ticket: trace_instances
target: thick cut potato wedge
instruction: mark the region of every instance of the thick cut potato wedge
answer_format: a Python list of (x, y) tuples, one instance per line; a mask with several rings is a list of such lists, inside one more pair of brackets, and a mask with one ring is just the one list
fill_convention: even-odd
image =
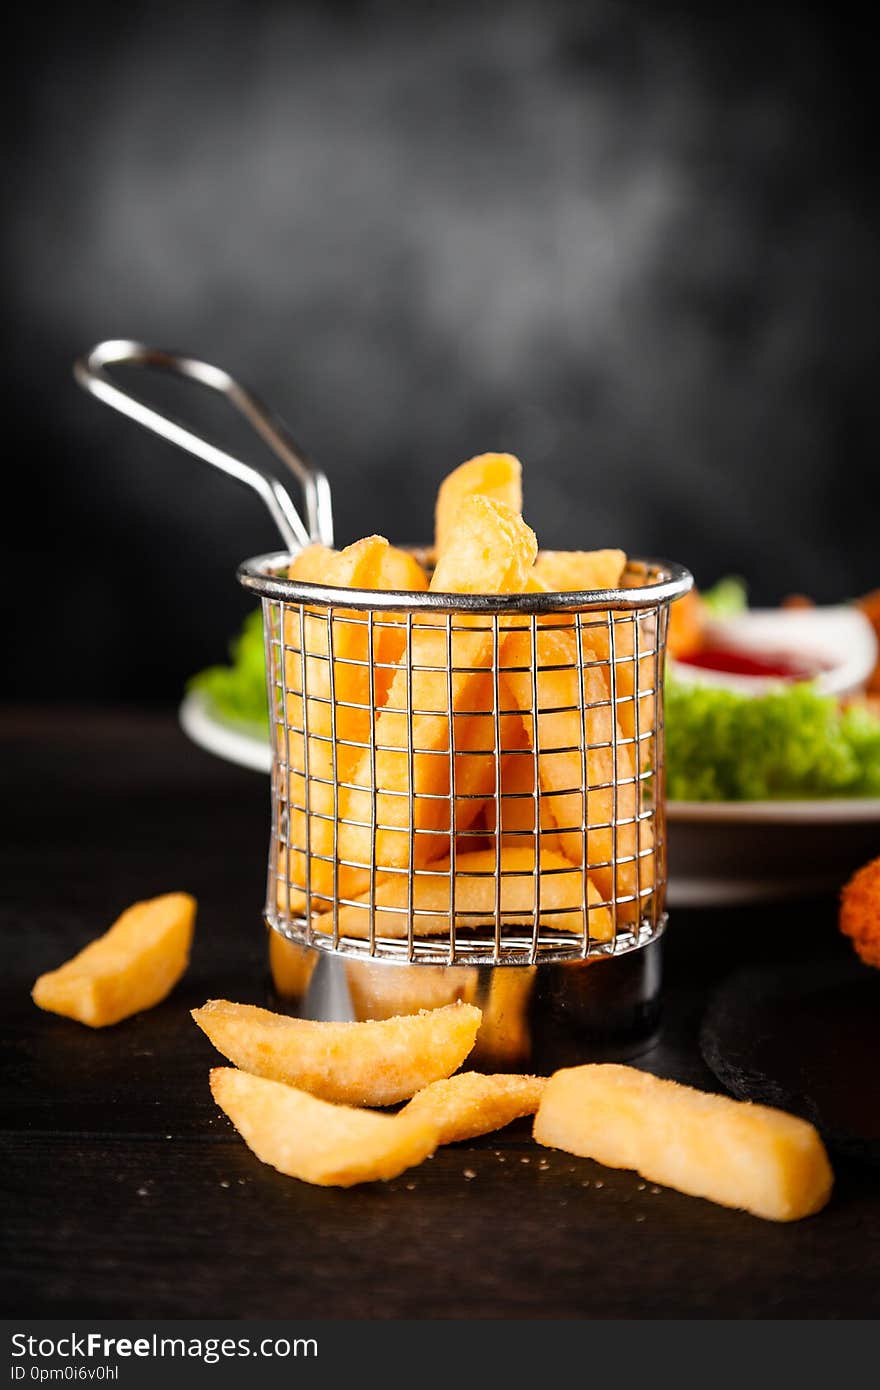
[[(602, 668), (585, 664), (588, 658), (580, 656), (574, 630), (541, 626), (537, 627), (537, 721), (533, 715), (533, 690), (530, 672), (533, 656), (532, 634), (528, 629), (510, 630), (504, 649), (505, 667), (502, 682), (521, 711), (532, 744), (538, 748), (541, 789), (559, 831), (563, 851), (573, 863), (584, 863), (584, 838), (579, 827), (586, 823), (587, 855), (591, 877), (604, 899), (631, 897), (634, 902), (619, 909), (621, 919), (635, 915), (635, 895), (652, 883), (653, 863), (649, 853), (636, 861), (637, 839), (643, 852), (650, 848), (650, 828), (644, 821), (637, 836), (634, 820), (637, 797), (632, 745), (622, 740)], [(583, 704), (578, 666), (583, 658)], [(617, 860), (616, 876), (611, 866)], [(615, 811), (618, 827), (614, 830)]]
[(109, 930), (60, 967), (38, 978), (31, 994), (38, 1007), (96, 1028), (111, 1025), (157, 1004), (167, 996), (186, 970), (195, 925), (196, 900), (186, 893), (170, 893), (128, 907)]
[(428, 578), (419, 562), (411, 553), (390, 545), (383, 557), (378, 588), (387, 591), (403, 591), (418, 592), (426, 590), (428, 586)]
[(593, 551), (541, 551), (536, 559), (535, 574), (550, 591), (557, 592), (591, 590), (617, 587), (626, 566), (627, 557), (624, 551), (609, 549)]
[[(495, 848), (457, 853), (454, 876), (456, 929), (490, 926), (495, 921), (496, 885), (500, 883), (500, 905), (503, 926), (532, 928), (535, 906), (534, 847), (528, 843), (502, 844), (497, 855)], [(375, 920), (375, 934), (393, 939), (407, 936), (409, 923), (408, 880), (406, 874), (383, 874), (376, 880), (375, 907), (371, 912), (369, 894), (338, 906), (339, 934), (361, 939), (369, 938), (371, 915)], [(539, 857), (540, 920), (545, 927), (580, 933), (584, 932), (584, 870), (556, 851), (542, 850)], [(416, 937), (449, 933), (451, 895), (450, 860), (446, 860), (415, 876), (413, 898), (413, 930)], [(612, 936), (611, 918), (590, 878), (586, 882), (590, 936), (603, 942)], [(315, 919), (314, 930), (332, 934), (333, 914), (331, 909)]]
[[(541, 848), (562, 851), (549, 799), (541, 796), (540, 777), (522, 719), (511, 720), (509, 716), (505, 716), (504, 732), (511, 730), (511, 734), (503, 739), (502, 747), (509, 751), (502, 753), (500, 773), (500, 829), (503, 842), (522, 845), (534, 836), (536, 807)], [(487, 834), (494, 835), (498, 827), (498, 804), (494, 796), (487, 800), (484, 813)]]
[(466, 1072), (432, 1084), (418, 1093), (403, 1109), (402, 1114), (419, 1117), (435, 1126), (438, 1145), (466, 1140), (502, 1128), (518, 1118), (536, 1113), (546, 1084), (545, 1078), (507, 1074), (489, 1075), (473, 1072)]
[(590, 1158), (611, 1167), (635, 1169), (646, 1179), (772, 1220), (791, 1221), (812, 1214), (825, 1206), (834, 1180), (824, 1147), (813, 1125), (781, 1111), (703, 1092), (621, 1065), (589, 1065), (558, 1071), (548, 1082), (534, 1124), (536, 1142)]
[(684, 658), (692, 655), (700, 649), (704, 639), (705, 616), (702, 601), (697, 589), (691, 589), (671, 605), (670, 609), (667, 636), (667, 652), (673, 658)]
[[(447, 633), (445, 616), (425, 617), (412, 630), (410, 660), (399, 668), (375, 724), (375, 754), (365, 751), (341, 800), (346, 823), (339, 824), (338, 855), (350, 865), (340, 871), (339, 896), (354, 897), (364, 890), (372, 857), (380, 868), (405, 868), (410, 862), (410, 829), (414, 832), (413, 862), (419, 868), (449, 849), (450, 725), (454, 723), (453, 750), (465, 749), (476, 738), (478, 751), (491, 747), (491, 720), (472, 717), (474, 710), (487, 708), (487, 672), (493, 659), (493, 635), (484, 618), (457, 614), (451, 635)], [(435, 570), (429, 587), (436, 592), (473, 593), (520, 592), (533, 563), (537, 545), (533, 532), (508, 507), (476, 495), (463, 502), (452, 537)], [(480, 810), (480, 798), (494, 789), (494, 760), (480, 756), (473, 759), (480, 769), (465, 799), (456, 785), (456, 828), (466, 829)], [(415, 796), (413, 826), (410, 826), (410, 792)], [(452, 673), (449, 668), (448, 643), (452, 653)]]
[[(283, 853), (280, 869), (280, 892), (286, 901), (287, 881), (305, 890), (307, 834), (311, 850), (311, 896), (325, 900), (333, 891), (333, 820), (336, 809), (335, 781), (344, 781), (361, 756), (357, 743), (368, 742), (370, 727), (370, 634), (364, 615), (344, 608), (333, 612), (333, 661), (331, 674), (328, 610), (315, 609), (305, 611), (301, 627), (297, 610), (286, 614), (284, 662), (278, 661), (285, 683), (288, 732), (279, 729), (279, 745), (285, 758), (289, 748), (288, 786), (290, 793), (290, 859)], [(378, 588), (390, 547), (383, 537), (371, 536), (337, 553), (316, 545), (301, 551), (290, 566), (290, 577), (339, 587)], [(382, 635), (383, 652), (375, 651), (376, 659), (396, 664), (405, 640), (403, 629), (384, 626), (375, 630)], [(377, 703), (386, 692), (391, 675), (377, 666), (373, 688)], [(292, 894), (291, 910), (305, 906), (303, 892)], [(302, 733), (305, 705), (308, 713), (308, 747)], [(335, 696), (335, 739), (331, 696)], [(303, 635), (305, 639), (305, 664), (302, 658)]]
[(288, 577), (310, 583), (325, 583), (331, 562), (338, 552), (319, 543), (312, 543), (304, 548), (295, 556), (288, 569)]
[(418, 1089), (457, 1070), (473, 1047), (482, 1016), (478, 1008), (459, 1003), (428, 1012), (369, 1023), (316, 1022), (279, 1015), (257, 1007), (217, 999), (192, 1012), (193, 1019), (219, 1051), (243, 1071), (295, 1086), (332, 1103), (385, 1106), (411, 1097)]
[(446, 477), (439, 488), (435, 511), (435, 552), (438, 559), (444, 553), (454, 533), (460, 507), (469, 498), (475, 496), (487, 497), (504, 504), (517, 514), (522, 512), (521, 464), (513, 455), (489, 453), (477, 456), (461, 465)]
[(436, 1147), (436, 1131), (430, 1118), (413, 1115), (383, 1115), (339, 1105), (331, 1105), (302, 1090), (229, 1068), (214, 1068), (209, 1076), (213, 1097), (258, 1159), (282, 1173), (316, 1185), (348, 1187), (362, 1182), (390, 1179), (428, 1157)]

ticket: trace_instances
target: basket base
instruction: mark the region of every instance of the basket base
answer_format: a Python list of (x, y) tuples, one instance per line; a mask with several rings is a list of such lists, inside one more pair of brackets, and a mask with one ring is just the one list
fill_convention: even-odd
[(483, 1023), (467, 1066), (486, 1071), (528, 1071), (541, 1075), (579, 1062), (625, 1060), (650, 1046), (659, 1021), (663, 942), (661, 933), (640, 948), (615, 957), (533, 966), (432, 966), (346, 959), (289, 941), (270, 929), (271, 1006), (283, 1012), (315, 1020), (360, 1021), (413, 1013), (465, 999), (483, 1010)]

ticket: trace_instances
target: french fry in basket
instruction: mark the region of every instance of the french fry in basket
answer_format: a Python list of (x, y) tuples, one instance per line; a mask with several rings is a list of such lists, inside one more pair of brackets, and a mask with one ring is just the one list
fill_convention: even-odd
[(325, 583), (332, 559), (339, 553), (333, 549), (318, 543), (313, 543), (300, 550), (292, 561), (288, 569), (288, 577), (310, 583)]
[[(497, 897), (505, 930), (518, 925), (527, 933), (533, 925), (536, 900), (533, 845), (509, 845), (488, 849), (457, 853), (454, 878), (456, 928), (462, 930), (494, 924)], [(539, 919), (544, 927), (580, 933), (584, 932), (584, 899), (588, 901), (589, 932), (594, 941), (608, 941), (613, 934), (609, 910), (602, 906), (599, 891), (588, 878), (585, 891), (583, 870), (558, 852), (543, 850), (539, 857), (538, 890), (540, 897)], [(409, 889), (407, 872), (381, 874), (376, 881), (375, 902), (371, 907), (370, 894), (338, 905), (339, 934), (359, 939), (369, 938), (371, 918), (375, 920), (375, 934), (389, 938), (405, 938), (409, 928)], [(450, 863), (448, 859), (414, 875), (412, 896), (413, 930), (416, 936), (444, 935), (449, 933), (451, 889)], [(315, 918), (314, 930), (329, 934), (333, 933), (333, 909)]]
[(610, 1167), (637, 1170), (645, 1179), (771, 1220), (792, 1221), (821, 1210), (831, 1193), (833, 1177), (823, 1144), (813, 1125), (782, 1111), (706, 1093), (623, 1065), (588, 1065), (557, 1071), (546, 1085), (534, 1125), (536, 1142), (595, 1160)]
[(607, 549), (592, 551), (540, 551), (535, 563), (535, 575), (549, 591), (557, 592), (591, 590), (617, 587), (626, 568), (627, 556), (623, 550)]
[(316, 1185), (348, 1187), (363, 1182), (390, 1179), (428, 1157), (436, 1149), (437, 1137), (433, 1120), (427, 1116), (397, 1114), (390, 1116), (326, 1102), (293, 1087), (228, 1068), (214, 1068), (210, 1074), (211, 1094), (259, 1160), (285, 1174)]
[(186, 970), (195, 925), (196, 901), (187, 893), (170, 893), (129, 906), (104, 935), (96, 939), (60, 967), (37, 978), (31, 996), (38, 1007), (96, 1028), (111, 1025), (157, 1004), (167, 996)]
[(432, 1084), (417, 1093), (400, 1113), (413, 1117), (417, 1116), (435, 1125), (438, 1145), (463, 1141), (497, 1130), (524, 1116), (536, 1113), (547, 1081), (535, 1076), (504, 1074), (487, 1075), (475, 1072), (464, 1072)]
[[(638, 837), (634, 820), (637, 797), (632, 744), (622, 741), (612, 708), (607, 680), (593, 653), (585, 647), (579, 652), (574, 628), (549, 626), (566, 620), (562, 617), (538, 622), (535, 651), (529, 627), (511, 627), (505, 643), (502, 683), (522, 713), (530, 740), (538, 749), (541, 788), (559, 832), (563, 852), (576, 865), (584, 862), (584, 838), (580, 827), (586, 822), (589, 874), (605, 901), (616, 895), (633, 900), (617, 909), (622, 920), (637, 916), (636, 895), (652, 883), (653, 857), (647, 852), (637, 861), (637, 849), (650, 850), (648, 826), (643, 822)], [(536, 662), (537, 720), (533, 714), (532, 662)]]
[[(539, 771), (536, 778), (536, 761), (522, 720), (518, 715), (514, 720), (505, 714), (500, 775), (500, 828), (503, 841), (521, 845), (528, 842), (527, 836), (534, 836), (536, 806), (541, 848), (562, 851), (549, 799), (541, 795)], [(494, 795), (486, 802), (484, 816), (487, 833), (494, 835), (497, 829), (497, 804)]]
[(481, 1022), (481, 1010), (463, 1002), (418, 1014), (360, 1023), (314, 1021), (277, 1014), (261, 1008), (214, 999), (192, 1013), (193, 1019), (220, 1052), (243, 1071), (300, 1088), (327, 1101), (344, 1104), (386, 1106), (411, 1097), (417, 1090), (456, 1071), (471, 1051)]
[(382, 558), (378, 588), (382, 590), (418, 592), (426, 590), (428, 586), (427, 575), (417, 559), (409, 552), (390, 545)]
[[(328, 610), (304, 610), (301, 626), (297, 609), (286, 613), (283, 652), (278, 654), (277, 668), (286, 692), (281, 708), (286, 711), (287, 726), (278, 729), (278, 744), (287, 767), (290, 854), (281, 852), (280, 889), (286, 894), (287, 882), (305, 887), (307, 835), (311, 850), (311, 896), (326, 900), (333, 888), (333, 819), (336, 807), (335, 781), (345, 780), (361, 751), (343, 741), (368, 741), (370, 728), (370, 634), (364, 615), (351, 610), (333, 611), (333, 669), (331, 674)], [(312, 545), (301, 552), (290, 566), (290, 577), (337, 586), (374, 589), (379, 581), (383, 558), (389, 547), (385, 538), (370, 536), (337, 553)], [(308, 741), (302, 733), (306, 709), (308, 714)], [(331, 691), (335, 694), (335, 741)]]
[(447, 549), (456, 528), (460, 508), (463, 502), (474, 496), (486, 497), (502, 503), (518, 514), (522, 511), (521, 465), (514, 455), (507, 454), (487, 453), (471, 459), (461, 465), (445, 478), (439, 487), (435, 510), (435, 554), (438, 559)]
[[(444, 615), (424, 614), (412, 626), (410, 660), (401, 665), (392, 682), (385, 705), (375, 720), (375, 752), (365, 751), (341, 799), (344, 821), (338, 827), (338, 856), (363, 868), (340, 867), (339, 896), (356, 897), (366, 885), (372, 859), (381, 868), (408, 867), (412, 829), (414, 866), (422, 866), (449, 848), (450, 749), (466, 751), (471, 737), (477, 740), (476, 764), (484, 769), (463, 800), (456, 785), (456, 827), (466, 828), (478, 814), (482, 798), (494, 790), (494, 761), (481, 756), (490, 743), (486, 734), (491, 721), (471, 716), (486, 705), (486, 674), (494, 658), (492, 628), (483, 616), (457, 613), (450, 632)], [(450, 544), (436, 567), (429, 587), (437, 593), (520, 593), (538, 548), (533, 532), (507, 506), (476, 495), (463, 502)]]

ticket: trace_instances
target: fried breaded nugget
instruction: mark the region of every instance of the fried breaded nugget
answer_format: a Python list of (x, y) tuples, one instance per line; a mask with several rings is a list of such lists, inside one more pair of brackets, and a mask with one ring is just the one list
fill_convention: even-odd
[(855, 873), (842, 889), (839, 919), (840, 930), (852, 941), (855, 951), (864, 963), (880, 969), (880, 856), (865, 865)]

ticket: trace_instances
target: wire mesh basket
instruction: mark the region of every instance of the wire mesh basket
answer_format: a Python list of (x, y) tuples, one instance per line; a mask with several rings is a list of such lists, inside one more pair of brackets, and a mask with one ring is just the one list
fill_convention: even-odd
[[(352, 957), (436, 965), (524, 965), (622, 955), (652, 941), (665, 924), (666, 838), (663, 772), (663, 678), (668, 605), (690, 587), (689, 573), (671, 562), (630, 560), (619, 588), (576, 593), (487, 596), (333, 588), (289, 579), (290, 552), (257, 558), (240, 566), (240, 581), (262, 598), (272, 745), (272, 823), (265, 916), (269, 926), (292, 942)], [(430, 567), (430, 553), (416, 550), (417, 558)]]

